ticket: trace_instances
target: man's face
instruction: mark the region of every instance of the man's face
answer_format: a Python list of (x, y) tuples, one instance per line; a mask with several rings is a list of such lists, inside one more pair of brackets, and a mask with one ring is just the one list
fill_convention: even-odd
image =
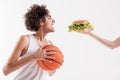
[(50, 32), (54, 32), (54, 28), (52, 27), (55, 22), (55, 20), (50, 16), (52, 15), (47, 15), (45, 16), (46, 22), (45, 20), (44, 25), (45, 29), (44, 27), (45, 31)]

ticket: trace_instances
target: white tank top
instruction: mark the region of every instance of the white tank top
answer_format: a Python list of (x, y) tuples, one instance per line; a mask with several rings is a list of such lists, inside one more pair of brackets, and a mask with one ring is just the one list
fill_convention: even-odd
[[(37, 61), (31, 61), (31, 62), (25, 65), (19, 69), (17, 70), (16, 74), (17, 74), (14, 79), (15, 80), (47, 80), (48, 76), (48, 71), (46, 71), (40, 68), (38, 65)], [(35, 52), (39, 47), (39, 46), (34, 36), (32, 35), (34, 34), (30, 34), (29, 36), (28, 34), (30, 42), (29, 45), (28, 49), (26, 53), (23, 57)]]

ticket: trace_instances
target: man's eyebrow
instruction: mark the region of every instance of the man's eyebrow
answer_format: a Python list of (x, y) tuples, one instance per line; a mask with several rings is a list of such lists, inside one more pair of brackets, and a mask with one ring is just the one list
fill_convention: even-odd
[(47, 17), (51, 17), (51, 15), (47, 15)]

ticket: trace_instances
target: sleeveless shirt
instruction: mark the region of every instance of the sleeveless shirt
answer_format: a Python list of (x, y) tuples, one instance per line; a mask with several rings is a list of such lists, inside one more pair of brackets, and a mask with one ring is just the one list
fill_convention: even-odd
[[(19, 69), (18, 68), (17, 73), (14, 79), (15, 80), (47, 80), (47, 79), (49, 75), (48, 76), (48, 71), (43, 70), (38, 64), (37, 61), (32, 61), (28, 63)], [(38, 42), (37, 44), (36, 38), (32, 35), (34, 34), (30, 34), (28, 35), (29, 37), (29, 44), (28, 49), (24, 56), (21, 57), (23, 57), (35, 52), (39, 47)]]

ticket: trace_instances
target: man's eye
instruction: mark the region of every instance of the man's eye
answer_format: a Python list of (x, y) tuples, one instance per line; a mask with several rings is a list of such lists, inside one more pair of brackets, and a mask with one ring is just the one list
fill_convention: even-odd
[(51, 19), (51, 17), (48, 17), (48, 19)]

